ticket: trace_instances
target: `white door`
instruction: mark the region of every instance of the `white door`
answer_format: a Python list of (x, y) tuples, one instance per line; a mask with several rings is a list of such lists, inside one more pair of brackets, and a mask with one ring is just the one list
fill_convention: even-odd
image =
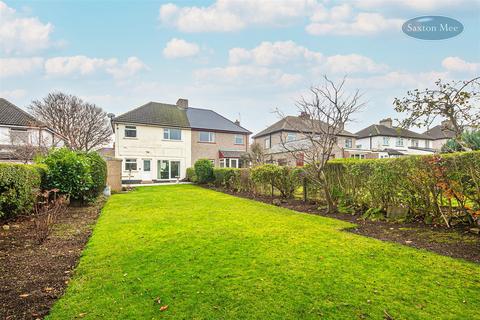
[(152, 180), (151, 169), (151, 160), (149, 159), (143, 159), (142, 176), (142, 180), (150, 181)]

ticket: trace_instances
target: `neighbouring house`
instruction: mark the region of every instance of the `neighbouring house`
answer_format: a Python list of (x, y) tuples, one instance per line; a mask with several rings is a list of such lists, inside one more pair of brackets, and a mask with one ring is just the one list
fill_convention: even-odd
[(35, 153), (41, 149), (47, 149), (52, 147), (63, 146), (64, 142), (62, 136), (46, 126), (36, 119), (31, 115), (3, 98), (0, 98), (0, 161), (11, 162), (31, 162)]
[(370, 150), (373, 152), (378, 154), (380, 158), (399, 157), (407, 155), (420, 155), (431, 154), (435, 152), (433, 145), (433, 140), (430, 136), (398, 127), (393, 126), (393, 122), (390, 117), (379, 122), (379, 124), (374, 124), (357, 132), (356, 148), (364, 150)]
[(441, 124), (433, 127), (423, 133), (425, 135), (432, 139), (432, 148), (438, 151), (442, 149), (443, 145), (447, 144), (447, 141), (455, 137), (455, 133), (452, 129), (451, 121), (445, 120), (441, 122)]
[[(306, 150), (311, 147), (311, 142), (306, 138), (305, 133), (321, 133), (319, 127), (328, 125), (317, 120), (313, 123), (307, 114), (302, 114), (298, 116), (287, 116), (253, 136), (254, 143), (259, 144), (263, 150), (266, 162), (274, 162), (281, 165), (289, 165), (304, 166), (303, 160), (304, 154), (301, 150)], [(356, 135), (345, 130), (341, 130), (337, 136), (337, 144), (332, 151), (331, 158), (369, 158), (376, 157), (368, 150), (362, 150), (355, 148), (356, 139)], [(292, 154), (295, 150), (295, 156)]]
[(240, 126), (239, 122), (233, 122), (211, 110), (189, 107), (187, 99), (179, 99), (176, 104), (168, 104), (156, 102), (151, 102), (132, 110), (112, 119), (112, 124), (115, 134), (114, 157), (122, 160), (122, 179), (124, 183), (134, 183), (170, 181), (185, 178), (186, 169), (192, 166), (199, 159), (209, 159), (216, 167), (239, 167), (243, 166), (242, 157), (248, 152), (250, 131)]

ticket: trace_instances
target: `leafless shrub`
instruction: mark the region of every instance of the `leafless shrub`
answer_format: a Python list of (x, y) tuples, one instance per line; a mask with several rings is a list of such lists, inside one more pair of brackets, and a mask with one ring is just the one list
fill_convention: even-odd
[(51, 232), (54, 225), (59, 216), (63, 214), (66, 211), (68, 200), (65, 195), (58, 195), (58, 189), (52, 189), (39, 193), (37, 202), (34, 209), (35, 233), (35, 238), (39, 244), (43, 243), (47, 238)]

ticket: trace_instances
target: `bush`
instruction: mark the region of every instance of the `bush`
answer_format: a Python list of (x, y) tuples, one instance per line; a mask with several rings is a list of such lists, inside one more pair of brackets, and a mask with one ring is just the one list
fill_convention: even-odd
[(90, 201), (94, 199), (96, 195), (94, 191), (99, 185), (99, 183), (95, 183), (92, 177), (92, 160), (85, 154), (72, 151), (66, 148), (52, 150), (46, 157), (40, 159), (39, 161), (48, 167), (45, 184), (45, 189), (59, 189), (60, 193), (69, 195), (70, 199), (82, 202), (82, 203)]
[(206, 159), (199, 159), (194, 163), (195, 174), (197, 178), (197, 182), (201, 184), (209, 183), (214, 181), (213, 169), (214, 169), (213, 165), (210, 160)]
[(86, 154), (86, 155), (90, 162), (90, 175), (91, 173), (93, 183), (92, 196), (95, 197), (103, 192), (106, 186), (107, 176), (107, 164), (105, 160), (96, 152), (91, 152)]
[(37, 194), (41, 186), (41, 176), (45, 168), (29, 165), (4, 163), (0, 163), (0, 218), (8, 218), (22, 213), (26, 213), (31, 211), (35, 202)]
[(195, 169), (191, 167), (186, 169), (186, 180), (190, 182), (197, 182), (197, 178), (195, 173)]
[(288, 198), (292, 197), (297, 187), (301, 186), (301, 181), (300, 174), (302, 170), (298, 168), (293, 168), (284, 166), (280, 166), (271, 164), (264, 164), (266, 165), (257, 166), (251, 170), (251, 177), (254, 182), (260, 184), (265, 190), (265, 186), (269, 186), (271, 189), (271, 193), (273, 193), (273, 187), (280, 191), (282, 197)]
[(217, 187), (223, 187), (236, 191), (237, 187), (237, 182), (238, 176), (240, 172), (240, 169), (232, 168), (215, 168), (214, 171), (214, 182)]

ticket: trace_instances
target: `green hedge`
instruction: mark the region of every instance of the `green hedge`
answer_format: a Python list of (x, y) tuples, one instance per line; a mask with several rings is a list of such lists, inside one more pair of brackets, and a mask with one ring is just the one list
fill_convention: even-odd
[(198, 183), (203, 184), (210, 183), (214, 181), (214, 177), (213, 172), (214, 167), (211, 161), (207, 159), (200, 159), (195, 162), (194, 167), (195, 173), (197, 180)]
[(197, 182), (197, 178), (195, 173), (195, 169), (191, 167), (186, 169), (186, 180), (190, 182)]
[(93, 187), (92, 192), (94, 197), (99, 194), (102, 193), (106, 186), (107, 176), (107, 164), (105, 160), (96, 152), (91, 152), (86, 154), (86, 155), (90, 162), (90, 173), (92, 177)]
[(9, 218), (19, 214), (26, 213), (31, 211), (35, 202), (37, 194), (40, 190), (41, 186), (41, 178), (45, 173), (45, 167), (20, 164), (0, 163), (0, 218)]

